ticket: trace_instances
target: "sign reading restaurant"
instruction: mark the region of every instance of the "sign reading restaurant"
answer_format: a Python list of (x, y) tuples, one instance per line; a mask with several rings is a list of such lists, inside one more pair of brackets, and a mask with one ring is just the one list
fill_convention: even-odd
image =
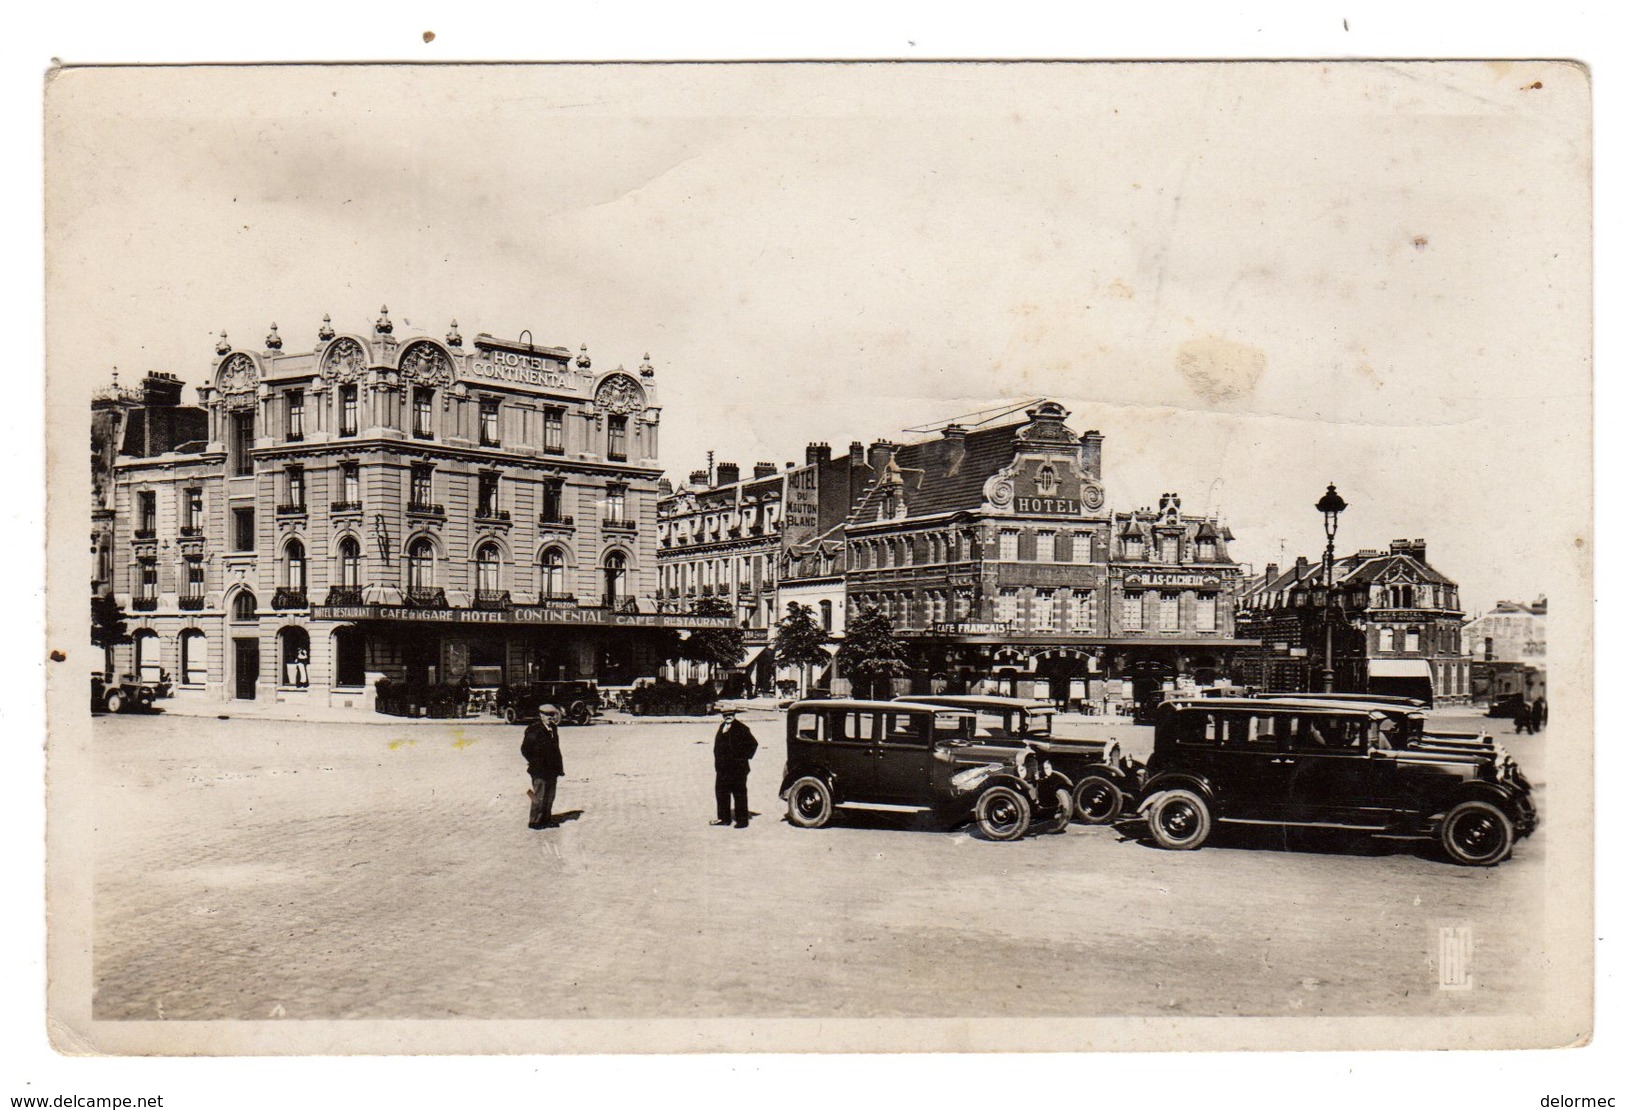
[(317, 606), (312, 609), (312, 619), (342, 621), (375, 620), (469, 624), (553, 624), (689, 629), (733, 627), (732, 618), (725, 616), (715, 616), (623, 613), (600, 609), (557, 609), (523, 606), (505, 610), (443, 609), (421, 609), (403, 606), (381, 605), (358, 605), (354, 606)]

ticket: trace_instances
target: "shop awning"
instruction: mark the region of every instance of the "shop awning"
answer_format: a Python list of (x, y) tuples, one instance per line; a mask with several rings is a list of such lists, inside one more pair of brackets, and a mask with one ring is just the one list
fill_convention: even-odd
[(1432, 674), (1429, 661), (1420, 659), (1379, 659), (1368, 661), (1368, 676), (1375, 678), (1418, 678), (1432, 680)]
[(745, 656), (737, 669), (747, 670), (753, 666), (765, 652), (771, 651), (770, 645), (758, 645), (760, 646), (747, 647)]

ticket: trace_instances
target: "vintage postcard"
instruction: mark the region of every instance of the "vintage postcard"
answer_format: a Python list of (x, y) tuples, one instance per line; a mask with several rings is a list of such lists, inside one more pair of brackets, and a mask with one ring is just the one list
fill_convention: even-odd
[(60, 1052), (109, 1055), (1036, 1051), (1566, 1047), (1592, 1035), (1591, 111), (1589, 74), (1573, 62), (758, 64), (64, 67), (45, 93), (50, 532), (49, 1025)]

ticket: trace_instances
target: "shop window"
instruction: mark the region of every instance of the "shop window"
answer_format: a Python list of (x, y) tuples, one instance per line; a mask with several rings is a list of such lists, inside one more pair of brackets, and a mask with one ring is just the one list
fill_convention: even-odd
[(204, 632), (193, 629), (182, 632), (179, 640), (181, 680), (184, 685), (201, 686), (207, 682), (207, 642)]
[(133, 641), (136, 672), (142, 682), (156, 683), (162, 680), (161, 643), (157, 633), (149, 629), (140, 631), (135, 634)]
[(365, 639), (359, 628), (343, 627), (335, 630), (333, 634), (334, 674), (334, 686), (361, 688), (365, 686)]
[(284, 685), (297, 688), (309, 687), (310, 642), (308, 632), (300, 626), (288, 626), (279, 631), (278, 638), (282, 677)]

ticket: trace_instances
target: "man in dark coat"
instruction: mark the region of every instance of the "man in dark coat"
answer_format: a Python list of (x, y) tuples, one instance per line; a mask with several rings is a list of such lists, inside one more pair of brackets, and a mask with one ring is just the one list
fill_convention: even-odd
[(1514, 714), (1515, 734), (1520, 734), (1534, 731), (1531, 727), (1532, 712), (1530, 703), (1520, 699)]
[(736, 710), (723, 709), (723, 721), (716, 734), (714, 751), (717, 818), (711, 825), (724, 826), (732, 823), (735, 828), (747, 828), (750, 816), (747, 794), (747, 782), (751, 759), (759, 746), (749, 728), (738, 721)]
[(557, 779), (564, 774), (557, 726), (562, 714), (556, 706), (548, 704), (539, 708), (537, 721), (526, 728), (520, 752), (527, 762), (527, 771), (533, 781), (529, 822), (530, 830), (557, 827), (552, 815), (552, 808), (556, 793)]
[(1547, 721), (1547, 708), (1545, 699), (1537, 696), (1531, 707), (1531, 733), (1538, 733), (1543, 729)]

